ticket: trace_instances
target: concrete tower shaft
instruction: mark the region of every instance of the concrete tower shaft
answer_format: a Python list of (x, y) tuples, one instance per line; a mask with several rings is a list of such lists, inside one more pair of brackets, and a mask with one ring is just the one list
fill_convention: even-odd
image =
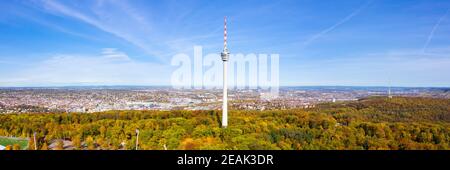
[(227, 62), (229, 58), (229, 52), (227, 46), (227, 29), (226, 25), (227, 21), (225, 16), (224, 21), (224, 48), (222, 54), (221, 52), (221, 56), (223, 63), (223, 96), (222, 115), (222, 127), (224, 127), (224, 128), (228, 126), (228, 121), (227, 102)]

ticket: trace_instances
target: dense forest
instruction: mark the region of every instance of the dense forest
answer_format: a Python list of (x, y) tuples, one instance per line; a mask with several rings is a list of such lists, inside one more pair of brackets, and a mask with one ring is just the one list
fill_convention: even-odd
[(0, 114), (0, 136), (12, 136), (30, 139), (27, 149), (34, 149), (33, 133), (36, 133), (38, 149), (115, 149), (135, 149), (137, 128), (139, 131), (139, 149), (154, 149), (158, 150), (169, 149), (239, 149), (290, 150), (343, 149), (347, 150), (388, 149), (398, 150), (411, 149), (450, 149), (450, 99), (444, 99), (401, 97), (388, 98), (384, 97), (372, 97), (356, 101), (318, 104), (315, 108), (306, 109), (253, 111), (233, 110), (229, 111), (229, 128), (221, 128), (220, 121), (221, 111), (110, 111), (98, 113), (66, 113)]

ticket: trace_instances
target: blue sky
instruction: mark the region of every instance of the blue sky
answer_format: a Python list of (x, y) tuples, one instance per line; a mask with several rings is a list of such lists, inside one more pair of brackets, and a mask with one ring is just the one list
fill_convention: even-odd
[(170, 65), (170, 58), (177, 53), (191, 54), (194, 45), (202, 45), (205, 53), (219, 53), (222, 49), (222, 39), (223, 15), (228, 17), (229, 50), (233, 53), (278, 53), (280, 57), (280, 85), (304, 85), (407, 86), (431, 86), (450, 87), (450, 2), (434, 0), (328, 0), (319, 1), (313, 0), (282, 0), (278, 1), (256, 0), (223, 1), (195, 0), (184, 1), (106, 0), (55, 1), (45, 0), (12, 0), (0, 4), (0, 86), (47, 86), (70, 85), (170, 85), (170, 76), (176, 68)]

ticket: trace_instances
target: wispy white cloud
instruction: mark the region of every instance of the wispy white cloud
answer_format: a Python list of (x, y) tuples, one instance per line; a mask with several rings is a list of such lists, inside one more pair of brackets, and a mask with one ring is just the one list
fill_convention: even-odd
[(336, 23), (330, 27), (326, 29), (323, 30), (317, 34), (313, 35), (313, 36), (302, 43), (303, 48), (304, 47), (307, 46), (313, 42), (314, 41), (320, 38), (328, 33), (332, 31), (341, 25), (349, 21), (370, 5), (373, 1), (374, 0), (371, 0), (369, 1), (355, 10), (350, 14)]
[[(209, 31), (209, 33), (199, 35), (192, 33), (185, 33), (190, 29), (195, 29), (202, 24), (211, 24), (198, 22), (194, 24), (188, 23), (177, 15), (171, 15), (153, 14), (151, 10), (142, 11), (134, 4), (130, 4), (126, 1), (105, 1), (97, 0), (92, 3), (84, 4), (85, 8), (79, 8), (75, 5), (71, 3), (51, 0), (42, 0), (42, 3), (37, 4), (46, 12), (54, 15), (72, 18), (92, 26), (102, 31), (106, 32), (124, 40), (142, 50), (151, 57), (153, 57), (162, 63), (167, 63), (174, 54), (185, 52), (191, 52), (192, 47), (203, 40), (216, 36), (215, 33), (220, 33), (220, 25), (217, 30)], [(171, 11), (171, 13), (184, 13), (189, 14), (193, 10), (188, 9), (180, 11)], [(162, 18), (167, 18), (168, 23), (161, 23)], [(155, 20), (159, 21), (157, 24)]]
[[(125, 58), (129, 55), (112, 48), (106, 48), (99, 55), (62, 54), (52, 55), (47, 59), (27, 67), (15, 73), (10, 73), (6, 76), (0, 76), (0, 86), (27, 86), (64, 85), (94, 85), (98, 84), (105, 85), (164, 85), (169, 83), (168, 76), (169, 78), (173, 68), (167, 65), (148, 62), (141, 62)], [(159, 74), (154, 74), (156, 69)]]
[[(98, 8), (92, 7), (94, 8), (91, 14), (89, 14), (78, 9), (63, 4), (58, 1), (48, 0), (42, 1), (45, 9), (48, 12), (74, 18), (91, 25), (103, 31), (110, 33), (117, 37), (121, 38), (145, 51), (147, 54), (162, 60), (163, 52), (153, 46), (157, 47), (157, 43), (150, 39), (155, 34), (149, 31), (150, 25), (145, 19), (123, 3), (119, 5), (115, 5), (114, 8), (119, 8), (117, 14), (110, 13), (110, 6), (104, 6), (105, 1)], [(119, 18), (126, 18), (126, 21), (122, 20)], [(116, 2), (114, 0), (108, 3)], [(142, 37), (147, 36), (147, 39)]]
[(450, 10), (449, 8), (445, 13), (445, 14), (442, 15), (437, 22), (433, 27), (423, 47), (422, 52), (423, 53), (425, 53), (427, 48), (431, 41), (434, 35), (434, 33), (444, 19), (447, 15)]
[(123, 52), (116, 50), (118, 49), (112, 48), (103, 48), (102, 51), (103, 57), (107, 58), (108, 59), (118, 60), (129, 61), (130, 59), (128, 55)]
[[(294, 69), (299, 72), (291, 80), (298, 80), (301, 85), (340, 85), (385, 86), (390, 84), (393, 86), (439, 86), (446, 87), (450, 86), (450, 77), (444, 75), (450, 71), (450, 54), (449, 56), (450, 47), (446, 48), (429, 48), (434, 53), (427, 53), (423, 54), (420, 49), (399, 49), (374, 53), (362, 54), (343, 58), (339, 57), (312, 61), (306, 60), (292, 68), (287, 68), (290, 70)], [(299, 80), (295, 77), (301, 77)]]

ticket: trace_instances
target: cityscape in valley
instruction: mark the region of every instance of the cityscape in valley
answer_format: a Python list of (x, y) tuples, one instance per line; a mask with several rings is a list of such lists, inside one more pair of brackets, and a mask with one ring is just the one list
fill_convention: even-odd
[(178, 90), (168, 87), (140, 87), (120, 86), (92, 87), (37, 87), (4, 88), (0, 89), (0, 150), (138, 150), (251, 150), (368, 150), (403, 150), (418, 149), (431, 150), (450, 149), (450, 88), (384, 87), (331, 87), (319, 86), (297, 87), (282, 87), (278, 98), (265, 99), (263, 90), (229, 90), (229, 125), (225, 129), (221, 123), (221, 90)]
[[(220, 110), (222, 99), (222, 93), (221, 89), (213, 90), (175, 89), (170, 87), (122, 86), (113, 86), (107, 87), (97, 86), (85, 87), (44, 87), (0, 88), (0, 113), (67, 112), (92, 113), (113, 110)], [(257, 89), (229, 90), (230, 109), (243, 110), (281, 110), (301, 108), (310, 108), (319, 103), (332, 102), (352, 101), (372, 96), (390, 96), (446, 98), (450, 99), (450, 88), (425, 88), (403, 87), (379, 87), (313, 86), (307, 86), (303, 87), (281, 87), (278, 98), (272, 99), (267, 99), (262, 96), (268, 91)]]

